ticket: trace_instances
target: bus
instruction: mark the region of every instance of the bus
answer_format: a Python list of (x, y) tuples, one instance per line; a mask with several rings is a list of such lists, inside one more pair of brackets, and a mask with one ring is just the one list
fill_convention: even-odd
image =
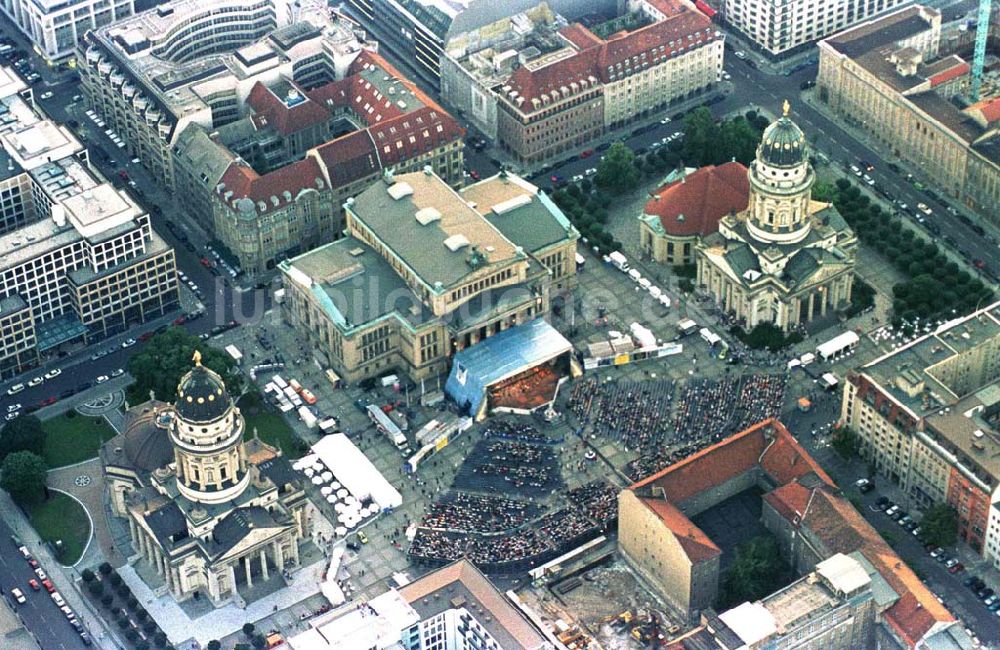
[(407, 444), (407, 439), (401, 430), (389, 416), (376, 404), (369, 404), (366, 409), (367, 414), (378, 430), (384, 434), (397, 448), (401, 450), (405, 448)]

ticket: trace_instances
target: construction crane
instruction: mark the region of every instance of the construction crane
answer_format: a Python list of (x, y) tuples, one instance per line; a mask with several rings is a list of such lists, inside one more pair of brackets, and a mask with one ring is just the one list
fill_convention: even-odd
[(984, 67), (992, 0), (980, 0), (978, 9), (977, 22), (977, 28), (972, 69), (972, 76), (971, 99), (973, 103), (979, 101)]

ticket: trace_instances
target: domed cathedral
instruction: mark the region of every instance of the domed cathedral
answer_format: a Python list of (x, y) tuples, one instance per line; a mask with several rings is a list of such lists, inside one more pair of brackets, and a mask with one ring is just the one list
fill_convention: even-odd
[(218, 607), (230, 601), (246, 603), (245, 590), (260, 581), (281, 580), (299, 564), (299, 544), (309, 538), (313, 513), (297, 474), (279, 450), (254, 437), (244, 441), (245, 421), (220, 376), (200, 363), (200, 354), (195, 352), (193, 368), (180, 379), (174, 404), (152, 400), (127, 410), (122, 433), (103, 445), (101, 453), (114, 514), (127, 519), (136, 570), (160, 594), (169, 592), (178, 601), (202, 594)]
[(748, 205), (744, 211), (725, 216), (720, 220), (718, 232), (699, 242), (696, 257), (698, 287), (709, 292), (726, 312), (748, 330), (762, 323), (772, 323), (787, 331), (834, 314), (850, 305), (857, 238), (832, 204), (812, 200), (811, 193), (815, 178), (804, 134), (788, 115), (790, 107), (786, 100), (781, 116), (765, 130), (755, 158), (747, 172), (750, 189)]

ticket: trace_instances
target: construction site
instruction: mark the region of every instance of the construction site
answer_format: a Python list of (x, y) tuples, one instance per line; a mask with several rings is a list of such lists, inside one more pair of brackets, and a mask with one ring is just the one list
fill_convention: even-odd
[(631, 650), (662, 647), (682, 631), (676, 621), (672, 620), (665, 605), (643, 585), (621, 560), (613, 557), (600, 565), (587, 568), (577, 573), (544, 585), (538, 580), (517, 592), (518, 597), (547, 618), (558, 632), (559, 640), (570, 650)]

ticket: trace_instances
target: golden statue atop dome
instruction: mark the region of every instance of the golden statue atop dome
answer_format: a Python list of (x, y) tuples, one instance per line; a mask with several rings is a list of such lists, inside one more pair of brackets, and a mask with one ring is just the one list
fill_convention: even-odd
[(790, 109), (790, 104), (788, 100), (786, 99), (783, 103), (783, 117), (787, 117), (789, 113)]
[(199, 350), (195, 349), (194, 353), (192, 358), (196, 366), (200, 367), (201, 365), (201, 360), (202, 356)]

